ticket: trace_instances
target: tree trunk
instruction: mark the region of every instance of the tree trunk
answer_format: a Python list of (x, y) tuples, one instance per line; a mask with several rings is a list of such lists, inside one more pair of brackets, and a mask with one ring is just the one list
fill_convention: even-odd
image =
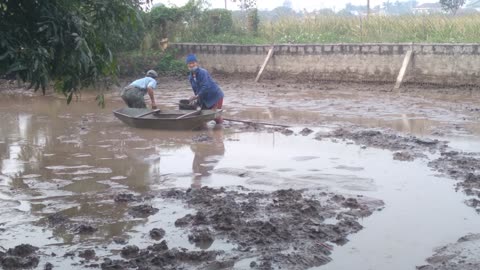
[(367, 0), (367, 18), (370, 14), (370, 0)]

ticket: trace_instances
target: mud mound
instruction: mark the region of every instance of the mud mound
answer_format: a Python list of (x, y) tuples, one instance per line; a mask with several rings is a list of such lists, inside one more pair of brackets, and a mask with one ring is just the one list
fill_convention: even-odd
[[(456, 243), (439, 248), (433, 256), (427, 259), (428, 265), (419, 266), (417, 269), (422, 270), (455, 270), (459, 269), (466, 270), (476, 270), (480, 269), (480, 258), (478, 255), (480, 252), (480, 234), (473, 234), (462, 237)], [(477, 254), (477, 256), (472, 256), (473, 254)]]
[(70, 221), (68, 217), (65, 215), (61, 213), (56, 213), (49, 215), (47, 218), (48, 223), (52, 226), (57, 226), (63, 224), (64, 224)]
[[(240, 260), (251, 260), (250, 265), (252, 269), (303, 269), (324, 264), (330, 261), (331, 243), (345, 244), (349, 234), (359, 231), (363, 227), (355, 220), (370, 214), (383, 206), (382, 202), (361, 197), (346, 197), (318, 191), (294, 190), (280, 190), (273, 192), (254, 192), (241, 187), (232, 190), (204, 187), (200, 189), (173, 189), (160, 191), (159, 198), (182, 203), (196, 212), (177, 219), (174, 225), (188, 231), (188, 240), (204, 251), (193, 251), (181, 248), (169, 248), (165, 240), (142, 249), (133, 245), (123, 247), (120, 253), (122, 260), (104, 259), (101, 269), (126, 269), (130, 268), (147, 269), (230, 269)], [(234, 248), (230, 250), (211, 250), (212, 242), (219, 240), (233, 244)], [(165, 237), (165, 231), (161, 229), (152, 229), (150, 235)], [(325, 219), (336, 219), (336, 223), (324, 223)]]
[(422, 152), (429, 152), (434, 153), (443, 150), (447, 148), (447, 142), (443, 141), (433, 140), (426, 138), (420, 138), (413, 136), (400, 136), (390, 131), (368, 130), (353, 130), (340, 128), (328, 134), (317, 134), (315, 139), (320, 140), (326, 138), (334, 138), (354, 141), (356, 144), (395, 151), (401, 151), (400, 153), (395, 155), (394, 158), (401, 160), (411, 160), (415, 158), (421, 158), (426, 156)]
[[(281, 190), (270, 193), (251, 192), (244, 190), (242, 192), (204, 187), (204, 188), (187, 190), (184, 196), (175, 196), (182, 197), (189, 206), (197, 210), (197, 214), (189, 214), (177, 220), (174, 225), (186, 228), (192, 231), (189, 237), (191, 241), (212, 240), (216, 238), (222, 238), (237, 244), (240, 257), (258, 257), (258, 263), (257, 269), (268, 269), (278, 267), (286, 269), (303, 269), (324, 264), (329, 261), (330, 247), (326, 242), (332, 242), (340, 244), (347, 242), (346, 236), (359, 230), (363, 227), (355, 220), (362, 216), (370, 215), (382, 203), (368, 204), (360, 198), (346, 198), (327, 193), (309, 194), (303, 190)], [(336, 217), (339, 221), (335, 224), (325, 224), (323, 220)]]
[(150, 237), (155, 240), (160, 240), (164, 237), (166, 233), (165, 230), (164, 230), (160, 228), (153, 228), (149, 233)]
[[(478, 171), (480, 167), (480, 156), (470, 153), (463, 153), (455, 151), (451, 151), (447, 152), (442, 152), (440, 157), (428, 163), (428, 166), (454, 179), (459, 180), (457, 188), (461, 189), (468, 195), (480, 198), (480, 175)], [(466, 201), (467, 205), (476, 209), (476, 211), (480, 213), (480, 205), (477, 199), (473, 198)]]
[(38, 248), (27, 244), (22, 244), (12, 248), (8, 249), (7, 252), (0, 252), (0, 264), (3, 269), (29, 269), (37, 267), (39, 263), (39, 257), (35, 254)]
[(131, 207), (129, 210), (129, 214), (133, 216), (134, 217), (147, 217), (156, 213), (160, 210), (149, 205), (139, 205), (137, 206)]
[(214, 241), (214, 237), (211, 231), (207, 228), (202, 228), (204, 229), (193, 229), (191, 234), (187, 237), (191, 243), (195, 243), (196, 246), (202, 248), (202, 249), (206, 249), (210, 247)]
[(429, 163), (429, 166), (455, 179), (466, 180), (468, 177), (471, 181), (475, 181), (476, 176), (475, 174), (477, 169), (480, 168), (480, 158), (472, 154), (467, 153), (463, 153), (455, 151), (450, 151), (446, 152), (442, 152), (440, 157), (436, 159)]
[(96, 256), (96, 252), (92, 249), (86, 249), (88, 250), (80, 251), (78, 256), (87, 260), (91, 260), (95, 258)]
[(301, 130), (300, 133), (302, 136), (307, 136), (314, 132), (314, 131), (308, 128), (305, 128)]
[(120, 203), (132, 202), (136, 201), (140, 201), (140, 199), (139, 197), (134, 195), (135, 194), (127, 193), (121, 193), (116, 195), (115, 194), (114, 200), (115, 202)]
[(124, 237), (117, 236), (113, 237), (113, 242), (120, 245), (124, 245), (128, 243), (128, 238)]
[(98, 230), (97, 228), (91, 225), (87, 224), (79, 224), (74, 230), (75, 233), (80, 234), (92, 234)]
[(393, 158), (394, 160), (407, 161), (412, 161), (416, 158), (415, 157), (411, 155), (411, 153), (403, 151), (401, 152), (396, 152), (393, 154)]
[(135, 245), (128, 245), (130, 246), (125, 246), (121, 251), (121, 256), (125, 258), (129, 258), (136, 257), (139, 253), (140, 249)]
[[(212, 251), (191, 251), (175, 249), (160, 250), (150, 249), (152, 248), (142, 250), (137, 253), (129, 260), (113, 260), (106, 258), (101, 265), (101, 269), (128, 269), (130, 268), (147, 269), (192, 269), (191, 265), (197, 265), (197, 266), (203, 262), (214, 262), (216, 257), (222, 252)], [(190, 265), (190, 268), (185, 266)]]

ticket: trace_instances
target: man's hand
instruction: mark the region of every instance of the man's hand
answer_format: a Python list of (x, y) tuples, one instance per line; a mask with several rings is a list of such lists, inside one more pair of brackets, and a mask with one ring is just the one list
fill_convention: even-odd
[(189, 105), (196, 105), (198, 97), (199, 96), (194, 96), (196, 95), (192, 96), (189, 98)]
[(147, 87), (147, 92), (150, 97), (152, 108), (153, 109), (157, 109), (154, 96), (153, 89), (151, 87)]

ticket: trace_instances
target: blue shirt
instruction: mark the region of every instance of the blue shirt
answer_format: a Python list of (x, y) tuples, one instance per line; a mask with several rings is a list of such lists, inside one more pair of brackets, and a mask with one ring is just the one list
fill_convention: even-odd
[(202, 107), (206, 108), (210, 108), (214, 106), (220, 99), (224, 97), (224, 93), (223, 92), (215, 81), (211, 77), (207, 70), (199, 67), (195, 72), (195, 76), (190, 72), (189, 79), (190, 83), (192, 87), (194, 94), (198, 96), (199, 103)]
[(150, 77), (144, 77), (144, 78), (133, 81), (130, 85), (141, 89), (145, 91), (145, 92), (147, 91), (147, 87), (154, 89), (156, 88), (157, 84), (156, 80)]

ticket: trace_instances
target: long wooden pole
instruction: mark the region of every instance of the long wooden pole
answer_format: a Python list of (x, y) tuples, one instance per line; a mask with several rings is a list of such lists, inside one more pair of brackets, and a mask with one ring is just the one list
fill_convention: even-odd
[(162, 111), (159, 109), (157, 109), (152, 111), (136, 116), (136, 118), (140, 118), (148, 115), (156, 113)]
[(273, 54), (274, 48), (274, 46), (272, 46), (269, 50), (266, 58), (255, 80), (255, 82), (257, 82), (259, 81), (264, 70)]
[(174, 119), (183, 119), (183, 118), (197, 114), (198, 114), (202, 111), (200, 110), (195, 110), (197, 111), (190, 112), (182, 115)]
[(236, 122), (250, 124), (259, 124), (264, 125), (275, 126), (287, 128), (291, 126), (278, 124), (262, 122), (254, 121), (242, 120), (226, 118), (223, 118), (224, 120), (232, 122)]
[(370, 0), (367, 0), (367, 17), (369, 17), (370, 13)]
[(402, 83), (403, 83), (404, 77), (413, 55), (413, 51), (412, 50), (408, 50), (404, 58), (403, 63), (398, 75), (396, 83), (394, 87), (394, 89), (398, 89), (400, 88)]

